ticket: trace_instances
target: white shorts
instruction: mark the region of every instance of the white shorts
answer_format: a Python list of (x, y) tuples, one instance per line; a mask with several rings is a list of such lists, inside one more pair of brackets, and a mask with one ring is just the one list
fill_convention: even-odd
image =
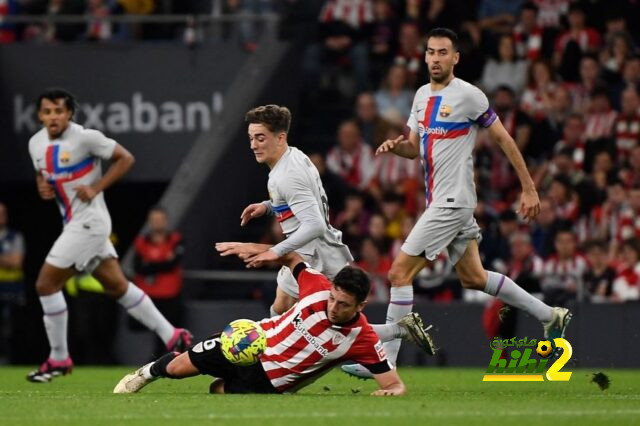
[(108, 237), (103, 234), (93, 234), (72, 229), (65, 229), (55, 242), (45, 260), (45, 262), (57, 268), (64, 269), (72, 267), (81, 272), (91, 273), (105, 258), (118, 258), (115, 248)]
[(454, 266), (464, 254), (470, 240), (481, 241), (480, 229), (473, 215), (474, 209), (470, 208), (455, 208), (429, 207), (420, 217), (400, 249), (405, 253), (412, 256), (420, 256), (424, 254), (427, 260), (433, 261), (446, 247), (449, 259)]
[[(298, 300), (299, 298), (299, 289), (298, 284), (291, 271), (288, 267), (284, 266), (278, 271), (277, 280), (277, 284), (280, 289), (290, 296)], [(344, 263), (340, 262), (340, 264), (336, 263), (334, 267), (322, 265), (322, 262), (318, 262), (318, 257), (306, 255), (298, 252), (306, 263), (326, 276), (331, 280), (335, 277), (340, 270), (350, 263), (344, 258)]]

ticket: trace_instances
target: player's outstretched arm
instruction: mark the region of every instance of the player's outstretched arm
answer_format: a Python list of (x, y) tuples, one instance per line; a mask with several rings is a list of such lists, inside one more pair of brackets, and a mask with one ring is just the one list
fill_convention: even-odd
[(237, 256), (241, 259), (244, 260), (250, 257), (264, 252), (270, 249), (273, 245), (267, 244), (232, 242), (219, 242), (215, 244), (215, 248), (222, 257), (233, 255)]
[(112, 164), (104, 175), (99, 181), (92, 185), (82, 185), (75, 188), (78, 196), (82, 201), (89, 202), (98, 194), (103, 191), (127, 173), (133, 165), (135, 161), (134, 156), (127, 150), (119, 144), (116, 144), (111, 158)]
[(37, 189), (40, 197), (44, 200), (50, 200), (55, 198), (55, 193), (53, 188), (42, 175), (41, 173), (36, 173), (36, 179)]
[(381, 374), (374, 374), (373, 377), (381, 388), (375, 391), (370, 395), (377, 396), (391, 396), (404, 395), (406, 392), (406, 388), (404, 384), (397, 373), (397, 370), (394, 369)]
[(488, 128), (490, 137), (499, 145), (516, 171), (523, 190), (519, 209), (518, 213), (522, 215), (525, 220), (532, 220), (537, 216), (540, 211), (540, 200), (533, 180), (527, 169), (526, 164), (515, 142), (504, 127), (498, 118)]
[(380, 145), (376, 151), (375, 155), (381, 155), (379, 154), (390, 152), (406, 158), (413, 159), (420, 155), (419, 136), (416, 132), (411, 131), (408, 139), (404, 140), (404, 135), (392, 140), (387, 140)]

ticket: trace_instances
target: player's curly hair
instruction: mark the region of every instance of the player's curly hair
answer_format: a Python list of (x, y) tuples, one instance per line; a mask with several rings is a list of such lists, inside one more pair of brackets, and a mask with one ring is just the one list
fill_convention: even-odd
[(287, 107), (271, 104), (254, 108), (245, 114), (245, 122), (248, 124), (261, 124), (267, 127), (271, 132), (276, 133), (284, 132), (288, 134), (291, 122), (291, 112)]
[(333, 281), (334, 286), (342, 290), (355, 296), (358, 303), (364, 302), (368, 297), (370, 290), (370, 280), (366, 272), (359, 268), (351, 266), (346, 266), (338, 272)]
[(38, 110), (40, 109), (42, 101), (45, 99), (55, 102), (58, 99), (63, 99), (66, 107), (73, 115), (77, 109), (77, 103), (75, 98), (73, 94), (66, 90), (61, 88), (52, 87), (46, 89), (38, 96), (36, 104)]

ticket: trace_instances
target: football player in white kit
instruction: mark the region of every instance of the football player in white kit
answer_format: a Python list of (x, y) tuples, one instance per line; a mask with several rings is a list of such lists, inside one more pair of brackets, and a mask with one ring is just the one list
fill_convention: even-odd
[[(487, 128), (490, 136), (502, 149), (516, 171), (523, 189), (519, 211), (525, 220), (533, 220), (540, 211), (539, 197), (522, 156), (513, 140), (489, 105), (486, 95), (476, 87), (453, 76), (453, 69), (460, 57), (457, 47), (457, 35), (449, 29), (437, 28), (428, 33), (426, 59), (431, 82), (419, 88), (415, 95), (411, 113), (407, 124), (410, 129), (408, 141), (401, 137), (381, 143), (375, 155), (390, 153), (412, 159), (420, 156), (424, 169), (427, 208), (415, 225), (394, 261), (388, 275), (392, 287), (386, 322), (395, 322), (412, 310), (413, 300), (412, 282), (418, 272), (446, 249), (463, 287), (482, 291), (500, 299), (507, 304), (523, 310), (543, 323), (545, 338), (552, 340), (563, 336), (571, 315), (568, 309), (549, 306), (526, 292), (509, 278), (501, 274), (483, 269), (477, 243), (482, 236), (473, 215), (477, 203), (473, 172), (473, 153), (478, 127)], [(372, 377), (370, 372), (356, 364), (342, 366), (345, 372), (363, 378)], [(395, 364), (401, 341), (397, 339), (384, 345), (391, 362)]]
[[(48, 382), (54, 377), (70, 373), (73, 365), (67, 346), (67, 306), (61, 290), (66, 281), (79, 271), (89, 272), (104, 285), (105, 294), (117, 300), (128, 313), (157, 334), (171, 351), (183, 351), (191, 344), (192, 336), (186, 329), (177, 328), (170, 324), (144, 292), (126, 279), (117, 260), (117, 254), (109, 238), (111, 231), (111, 221), (102, 192), (125, 174), (134, 163), (134, 157), (124, 148), (98, 131), (87, 129), (72, 121), (76, 103), (72, 95), (63, 89), (49, 89), (40, 95), (37, 102), (38, 116), (44, 127), (29, 140), (29, 152), (36, 171), (36, 181), (39, 194), (43, 200), (56, 199), (63, 219), (63, 230), (47, 255), (36, 282), (36, 290), (42, 306), (44, 323), (50, 347), (49, 357), (39, 368), (29, 373), (27, 379), (33, 382)], [(103, 176), (101, 169), (101, 160), (110, 160), (112, 164)]]
[[(299, 149), (289, 146), (287, 138), (291, 121), (291, 112), (285, 107), (274, 105), (267, 105), (252, 109), (246, 115), (250, 145), (258, 163), (266, 164), (270, 169), (268, 184), (269, 200), (247, 206), (241, 214), (241, 227), (252, 219), (265, 215), (275, 215), (286, 237), (284, 241), (265, 251), (263, 245), (246, 244), (247, 255), (259, 255), (258, 261), (273, 261), (292, 251), (298, 252), (311, 266), (331, 279), (345, 266), (351, 262), (353, 258), (348, 248), (341, 240), (342, 233), (329, 224), (327, 198), (318, 171), (308, 157)], [(281, 314), (291, 307), (298, 299), (298, 285), (289, 268), (283, 266), (278, 272), (276, 298), (271, 308), (271, 316)], [(218, 249), (227, 247), (217, 244)]]

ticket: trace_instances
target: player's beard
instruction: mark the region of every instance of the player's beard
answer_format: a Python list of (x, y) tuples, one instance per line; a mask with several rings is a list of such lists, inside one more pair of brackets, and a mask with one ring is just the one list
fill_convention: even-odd
[(439, 84), (443, 83), (448, 80), (451, 75), (452, 71), (453, 70), (448, 70), (448, 72), (445, 72), (444, 68), (441, 67), (441, 72), (439, 76), (434, 76), (434, 75), (430, 73), (430, 80), (434, 82)]

